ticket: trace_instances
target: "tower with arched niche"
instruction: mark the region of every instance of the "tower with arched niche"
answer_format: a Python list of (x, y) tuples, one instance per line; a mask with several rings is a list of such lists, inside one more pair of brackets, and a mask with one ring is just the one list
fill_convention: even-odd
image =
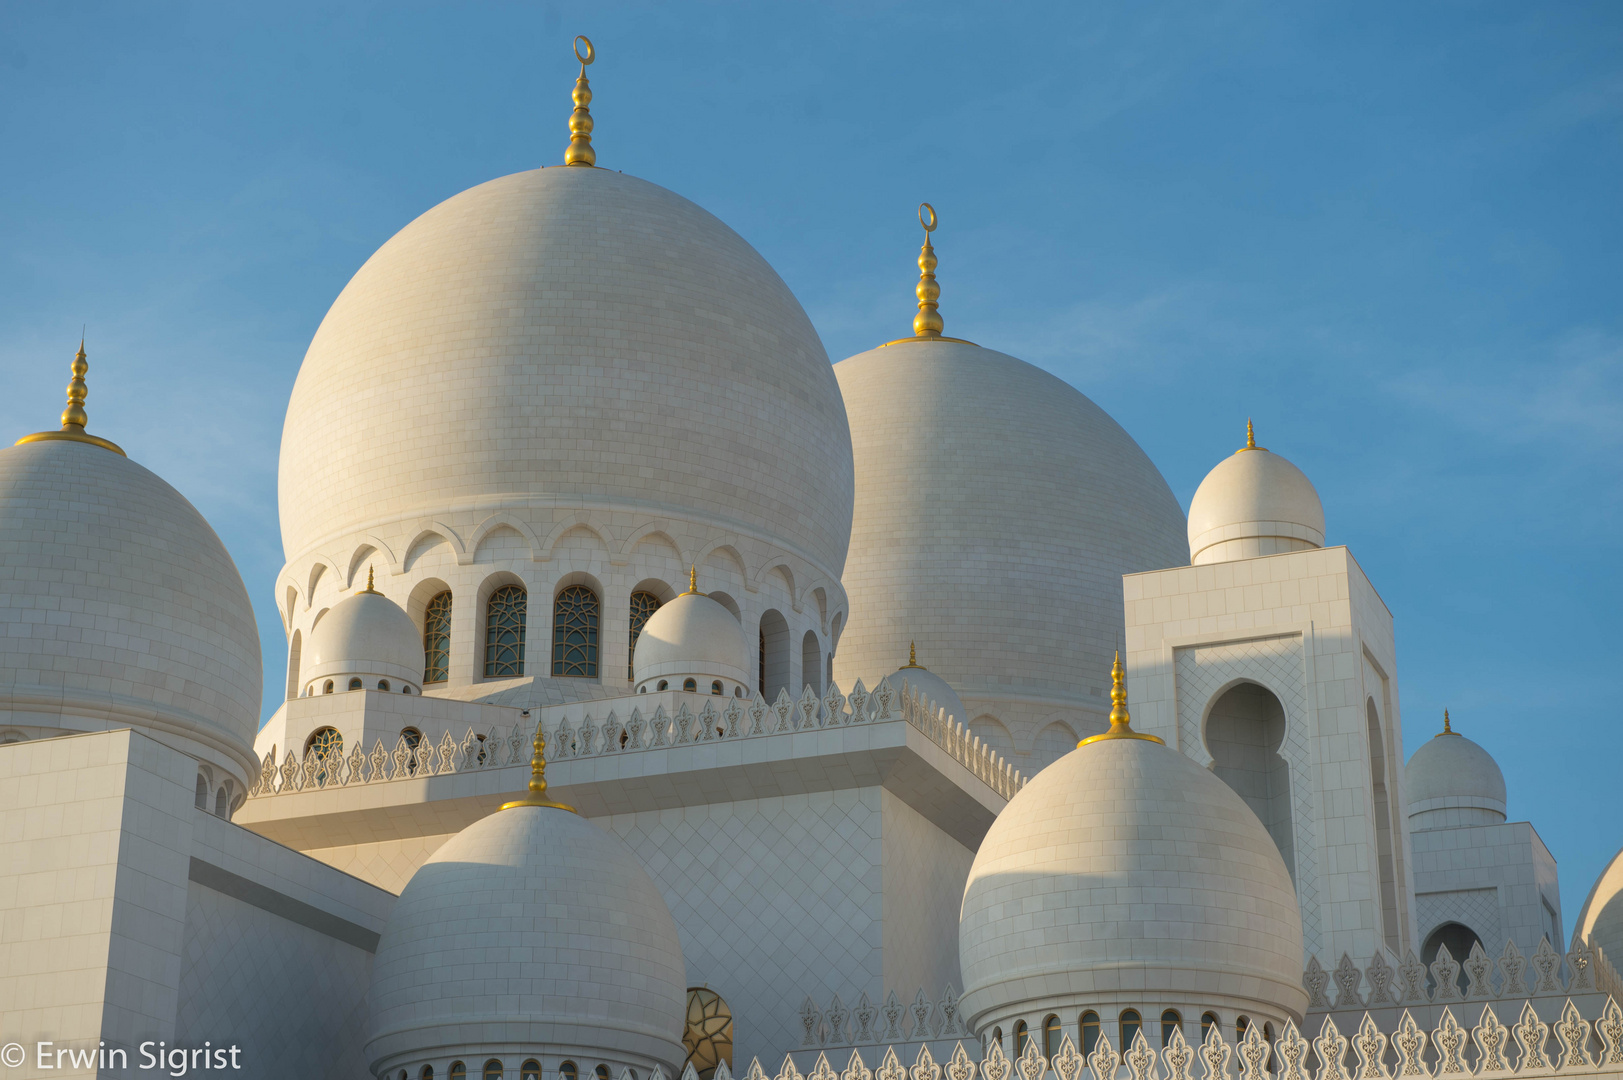
[(1257, 445), (1248, 421), (1247, 445), (1212, 469), (1192, 499), (1188, 526), (1191, 566), (1124, 576), (1125, 620), (1131, 691), (1142, 725), (1214, 772), (1245, 799), (1272, 835), (1291, 874), (1302, 912), (1304, 953), (1325, 958), (1371, 956), (1383, 949), (1399, 961), (1415, 942), (1411, 860), (1402, 789), (1402, 752), (1392, 615), (1347, 547), (1326, 547), (1323, 509), (1313, 485), (1291, 462)]

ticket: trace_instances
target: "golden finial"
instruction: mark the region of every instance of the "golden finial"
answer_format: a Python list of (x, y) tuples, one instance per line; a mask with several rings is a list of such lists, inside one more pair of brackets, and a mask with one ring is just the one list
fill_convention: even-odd
[(698, 594), (696, 579), (696, 565), (690, 566), (690, 586), (688, 592), (690, 594)]
[(532, 744), (533, 750), (531, 765), (532, 774), (528, 786), (529, 794), (527, 798), (502, 804), (502, 810), (520, 807), (549, 807), (575, 812), (573, 807), (547, 799), (547, 782), (545, 778), (545, 736), (539, 721)]
[(1130, 715), (1127, 705), (1127, 697), (1124, 682), (1124, 669), (1117, 650), (1111, 671), (1112, 682), (1111, 697), (1113, 707), (1109, 717), (1110, 725), (1109, 731), (1079, 741), (1078, 747), (1101, 741), (1117, 739), (1134, 739), (1164, 744), (1163, 740), (1155, 736), (1134, 732), (1130, 726)]
[(1254, 430), (1252, 419), (1248, 416), (1246, 428), (1247, 432), (1246, 444), (1239, 452), (1243, 452), (1249, 450), (1267, 450), (1256, 445)]
[(1444, 719), (1444, 730), (1434, 737), (1442, 737), (1446, 735), (1453, 735), (1458, 736), (1458, 733), (1453, 732), (1451, 726), (1451, 722), (1448, 710), (1445, 708)]
[(918, 311), (913, 320), (914, 336), (885, 343), (889, 345), (904, 342), (929, 341), (954, 342), (972, 344), (961, 339), (947, 337), (942, 334), (944, 323), (939, 311), (938, 301), (940, 290), (934, 272), (938, 262), (931, 241), (931, 235), (937, 226), (937, 215), (932, 205), (926, 202), (919, 205), (918, 218), (926, 236), (917, 260), (920, 276), (915, 290), (918, 302)]
[(373, 566), (369, 563), (368, 570), (368, 577), (366, 587), (364, 592), (369, 593), (375, 593), (374, 582), (374, 573)]
[(61, 414), (61, 430), (52, 432), (40, 432), (27, 435), (17, 440), (17, 445), (38, 441), (65, 440), (93, 444), (126, 456), (120, 447), (108, 440), (85, 433), (87, 414), (84, 406), (88, 392), (85, 376), (89, 368), (82, 335), (80, 346), (70, 366), (72, 378), (67, 388), (68, 404)]
[(905, 668), (925, 670), (922, 666), (918, 664), (916, 657), (916, 646), (915, 642), (910, 641), (909, 654), (909, 661)]
[[(574, 40), (574, 53), (581, 66), (573, 93), (574, 108), (569, 123), (571, 138), (565, 154), (565, 165), (595, 166), (596, 156), (591, 143), (591, 135), (594, 125), (588, 108), (592, 95), (586, 75), (586, 67), (595, 61), (595, 51), (589, 39), (580, 34)], [(582, 44), (586, 50), (582, 54)]]

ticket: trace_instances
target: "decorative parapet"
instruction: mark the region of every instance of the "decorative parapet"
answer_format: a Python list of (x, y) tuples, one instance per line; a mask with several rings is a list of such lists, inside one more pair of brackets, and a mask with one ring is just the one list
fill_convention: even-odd
[[(544, 714), (540, 725), (547, 738), (549, 761), (638, 752), (691, 744), (775, 736), (858, 724), (908, 722), (1006, 800), (1012, 797), (1026, 781), (1013, 767), (969, 732), (966, 726), (904, 683), (899, 694), (886, 677), (870, 693), (859, 679), (848, 697), (834, 685), (820, 698), (808, 684), (798, 699), (791, 699), (783, 689), (771, 704), (758, 694), (752, 700), (707, 698), (697, 715), (684, 700), (673, 716), (661, 704), (648, 716), (635, 705), (623, 719), (613, 707), (601, 718), (588, 711), (577, 723), (564, 716), (549, 726)], [(409, 744), (402, 737), (391, 750), (379, 740), (369, 753), (358, 745), (341, 759), (287, 748), (280, 762), (268, 751), (248, 796), (262, 797), (316, 789), (412, 779), (529, 763), (531, 730), (521, 724), (510, 730), (497, 728), (481, 733), (470, 728), (459, 741), (446, 731), (440, 741)]]
[(837, 993), (824, 1009), (808, 995), (797, 1014), (803, 1033), (801, 1048), (844, 1047), (952, 1040), (972, 1037), (958, 1011), (958, 994), (949, 984), (935, 1001), (920, 987), (910, 1004), (904, 1003), (893, 989), (881, 1005), (874, 1004), (866, 992), (861, 993), (855, 1004), (848, 1007)]
[[(822, 1050), (810, 1072), (802, 1074), (790, 1054), (774, 1079), (755, 1058), (747, 1069), (744, 1080), (1015, 1080), (1043, 1080), (1051, 1072), (1061, 1080), (1129, 1080), (1237, 1080), (1278, 1080), (1454, 1080), (1458, 1078), (1532, 1078), (1582, 1076), (1623, 1077), (1623, 1009), (1611, 998), (1593, 1023), (1568, 999), (1552, 1024), (1541, 1020), (1530, 1001), (1523, 1004), (1517, 1023), (1507, 1027), (1487, 1005), (1474, 1029), (1462, 1027), (1448, 1006), (1433, 1031), (1422, 1028), (1407, 1010), (1390, 1032), (1384, 1032), (1367, 1011), (1351, 1032), (1344, 1035), (1332, 1016), (1324, 1016), (1313, 1039), (1305, 1038), (1294, 1021), (1288, 1021), (1277, 1040), (1268, 1041), (1260, 1024), (1252, 1024), (1237, 1042), (1228, 1042), (1220, 1025), (1213, 1025), (1202, 1044), (1190, 1045), (1177, 1027), (1162, 1048), (1154, 1047), (1141, 1027), (1131, 1047), (1119, 1054), (1105, 1029), (1085, 1057), (1066, 1034), (1052, 1059), (1044, 1058), (1037, 1037), (1028, 1040), (1024, 1054), (1010, 1060), (998, 1042), (989, 1042), (978, 1061), (958, 1041), (945, 1064), (938, 1064), (929, 1044), (920, 1047), (912, 1067), (902, 1065), (894, 1045), (875, 1055), (880, 1067), (870, 1069), (860, 1049), (853, 1049), (845, 1069), (837, 1072)], [(722, 1064), (713, 1080), (732, 1080), (732, 1073)]]
[[(1327, 972), (1316, 957), (1311, 957), (1302, 979), (1309, 996), (1309, 1010), (1349, 1010), (1476, 1001), (1501, 1001), (1570, 994), (1599, 993), (1623, 999), (1623, 982), (1599, 946), (1590, 946), (1575, 936), (1570, 951), (1558, 954), (1545, 936), (1530, 959), (1508, 938), (1497, 961), (1491, 960), (1478, 941), (1462, 965), (1442, 945), (1430, 966), (1421, 963), (1410, 948), (1399, 967), (1393, 968), (1384, 954), (1378, 954), (1361, 969), (1344, 953), (1333, 971)], [(1463, 990), (1458, 983), (1462, 969), (1467, 982)]]

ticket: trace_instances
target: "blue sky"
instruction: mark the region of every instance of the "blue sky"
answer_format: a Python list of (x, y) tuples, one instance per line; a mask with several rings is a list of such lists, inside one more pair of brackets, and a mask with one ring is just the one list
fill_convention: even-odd
[(1298, 463), (1320, 488), (1332, 543), (1348, 544), (1395, 614), (1407, 751), (1438, 731), (1442, 708), (1501, 761), (1515, 818), (1530, 818), (1560, 861), (1568, 931), (1592, 879), (1623, 841), (1618, 792), (1623, 422), (1623, 6), (1600, 3), (1021, 5), (341, 5), (27, 4), (0, 2), (0, 423), (5, 439), (54, 424), (81, 323), (89, 326), (91, 424), (188, 495), (227, 541), (258, 606), (273, 709), (285, 656), (270, 588), (282, 561), (274, 488), (282, 415), (303, 351), (332, 298), (374, 249), (425, 208), (490, 177), (562, 160), (575, 32), (594, 37), (598, 164), (643, 176), (700, 202), (751, 241), (796, 290), (835, 360), (909, 331), (920, 199), (936, 204), (946, 329), (1055, 371), (1111, 411), (1150, 453), (1183, 503), (1255, 416), (1260, 442)]

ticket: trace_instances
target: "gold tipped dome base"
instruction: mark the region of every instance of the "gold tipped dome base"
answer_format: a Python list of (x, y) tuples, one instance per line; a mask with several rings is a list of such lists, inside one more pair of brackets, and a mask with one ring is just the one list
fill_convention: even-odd
[(934, 271), (939, 263), (929, 237), (937, 226), (937, 216), (932, 204), (920, 203), (918, 214), (919, 221), (925, 232), (925, 237), (917, 262), (920, 272), (920, 277), (915, 290), (918, 303), (918, 311), (913, 320), (914, 336), (886, 342), (880, 348), (900, 343), (930, 341), (975, 344), (964, 339), (947, 337), (942, 334), (944, 322), (939, 312), (940, 289)]
[(1164, 740), (1152, 735), (1134, 732), (1130, 726), (1130, 715), (1126, 703), (1126, 693), (1124, 683), (1124, 669), (1117, 650), (1111, 671), (1112, 679), (1111, 696), (1113, 707), (1109, 717), (1111, 726), (1107, 732), (1080, 740), (1078, 747), (1109, 740), (1122, 739), (1131, 739), (1152, 742), (1164, 745)]
[(595, 50), (589, 39), (580, 34), (574, 40), (574, 53), (581, 66), (572, 96), (574, 107), (569, 123), (571, 139), (566, 151), (565, 165), (595, 167), (596, 155), (590, 141), (594, 123), (589, 111), (589, 105), (593, 97), (586, 75), (586, 67), (595, 61)]
[(540, 723), (538, 721), (532, 745), (533, 751), (531, 766), (532, 775), (528, 785), (529, 795), (525, 798), (505, 803), (499, 808), (503, 810), (524, 807), (554, 808), (576, 813), (575, 807), (547, 799), (547, 782), (545, 778), (545, 754), (546, 740)]
[(85, 433), (88, 418), (84, 406), (88, 393), (85, 377), (88, 371), (88, 363), (83, 338), (70, 367), (73, 376), (67, 389), (68, 403), (60, 418), (62, 426), (60, 430), (31, 433), (16, 440), (15, 445), (56, 440), (78, 442), (97, 446), (127, 457), (121, 447), (111, 441)]

